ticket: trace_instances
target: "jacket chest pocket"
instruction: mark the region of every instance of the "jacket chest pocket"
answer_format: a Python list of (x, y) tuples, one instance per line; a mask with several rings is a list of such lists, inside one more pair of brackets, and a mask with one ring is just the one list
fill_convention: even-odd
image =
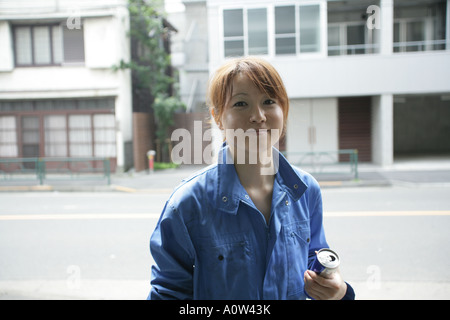
[(287, 295), (298, 295), (299, 292), (303, 292), (304, 286), (303, 275), (307, 268), (308, 257), (310, 238), (310, 231), (309, 220), (296, 222), (284, 227), (284, 237), (286, 245), (287, 255), (288, 282), (287, 291)]
[(233, 235), (232, 237), (211, 241), (203, 240), (198, 249), (198, 265), (195, 272), (199, 272), (198, 276), (200, 291), (205, 294), (205, 299), (224, 299), (231, 298), (226, 294), (232, 294), (234, 300), (239, 294), (239, 288), (243, 288), (247, 287), (251, 281), (252, 268), (254, 268), (254, 256), (251, 244), (245, 237), (245, 235)]

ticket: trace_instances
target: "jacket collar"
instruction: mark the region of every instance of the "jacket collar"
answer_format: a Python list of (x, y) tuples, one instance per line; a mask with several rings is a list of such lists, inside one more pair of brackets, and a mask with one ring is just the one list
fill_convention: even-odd
[[(215, 189), (216, 191), (214, 197), (216, 200), (215, 204), (218, 209), (224, 212), (232, 214), (236, 214), (240, 201), (248, 202), (247, 193), (240, 181), (233, 163), (233, 159), (229, 150), (229, 147), (225, 142), (218, 155), (217, 185)], [(290, 197), (294, 201), (299, 200), (308, 187), (302, 180), (283, 155), (275, 148), (273, 148), (274, 159), (279, 159), (274, 163), (278, 163), (278, 169), (275, 178), (281, 187)]]

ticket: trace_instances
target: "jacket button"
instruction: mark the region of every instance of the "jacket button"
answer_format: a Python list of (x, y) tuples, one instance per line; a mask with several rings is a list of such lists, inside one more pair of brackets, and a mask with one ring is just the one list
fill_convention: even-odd
[(218, 258), (219, 261), (222, 261), (224, 259), (223, 255), (219, 255)]
[(289, 201), (287, 199), (285, 202), (286, 207), (288, 204), (289, 206)]
[(225, 202), (227, 202), (227, 198), (225, 195), (223, 198), (222, 196), (222, 201)]

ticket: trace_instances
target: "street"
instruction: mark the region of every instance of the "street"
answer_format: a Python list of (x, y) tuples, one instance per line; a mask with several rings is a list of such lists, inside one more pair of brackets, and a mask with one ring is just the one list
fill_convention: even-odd
[[(149, 239), (169, 192), (119, 192), (44, 192), (0, 193), (0, 299), (145, 299), (148, 293), (152, 260), (149, 251)], [(341, 256), (341, 272), (345, 280), (354, 286), (358, 299), (450, 299), (450, 259), (447, 246), (450, 242), (448, 227), (450, 223), (450, 186), (431, 186), (404, 186), (349, 188), (323, 188), (324, 218), (325, 229), (330, 247), (336, 250)]]

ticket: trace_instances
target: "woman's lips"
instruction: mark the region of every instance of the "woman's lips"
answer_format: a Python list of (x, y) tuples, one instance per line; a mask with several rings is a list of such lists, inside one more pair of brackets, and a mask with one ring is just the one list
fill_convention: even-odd
[(256, 129), (252, 128), (245, 131), (248, 133), (250, 133), (258, 135), (267, 134), (269, 130), (270, 129)]

